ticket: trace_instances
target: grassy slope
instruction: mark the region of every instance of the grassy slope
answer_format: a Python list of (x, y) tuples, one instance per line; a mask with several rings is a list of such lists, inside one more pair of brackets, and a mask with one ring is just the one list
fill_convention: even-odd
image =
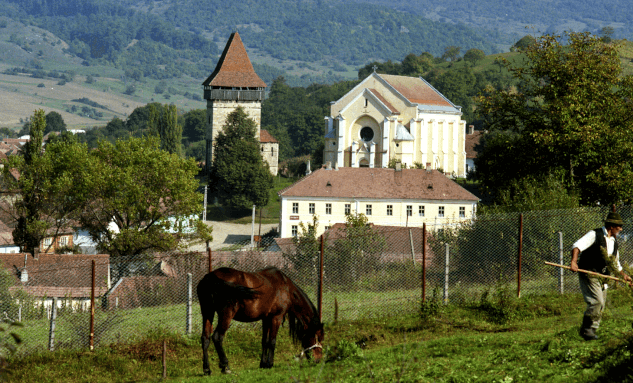
[[(281, 330), (277, 345), (276, 367), (271, 370), (258, 370), (259, 346), (259, 330), (252, 326), (236, 326), (228, 333), (225, 343), (234, 374), (222, 377), (217, 368), (217, 358), (211, 347), (212, 377), (202, 377), (198, 336), (183, 337), (151, 329), (144, 341), (139, 343), (98, 348), (94, 353), (65, 351), (35, 355), (13, 361), (9, 381), (20, 382), (52, 382), (61, 380), (70, 382), (159, 381), (162, 371), (160, 354), (162, 339), (168, 339), (168, 376), (172, 381), (205, 382), (358, 381), (481, 382), (583, 382), (596, 381), (614, 359), (612, 353), (623, 347), (622, 338), (632, 338), (630, 304), (620, 292), (612, 292), (608, 311), (600, 331), (601, 341), (585, 342), (576, 334), (584, 305), (579, 295), (523, 298), (515, 317), (505, 325), (493, 324), (485, 320), (485, 313), (471, 308), (450, 307), (424, 323), (418, 316), (408, 316), (326, 324), (326, 347), (331, 355), (341, 356), (338, 360), (318, 365), (294, 360), (299, 348), (291, 344), (285, 328)], [(367, 346), (364, 350), (357, 349), (353, 344), (362, 340)], [(613, 376), (611, 381), (622, 381), (622, 377)], [(630, 354), (623, 359), (630, 362)], [(632, 373), (630, 365), (623, 364)]]

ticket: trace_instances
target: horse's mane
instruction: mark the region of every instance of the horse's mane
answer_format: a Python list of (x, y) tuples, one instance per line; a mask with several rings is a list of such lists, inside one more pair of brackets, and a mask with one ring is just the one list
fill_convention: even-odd
[(286, 277), (289, 282), (289, 285), (294, 289), (290, 293), (292, 305), (289, 309), (288, 314), (290, 335), (295, 343), (302, 341), (306, 335), (313, 334), (322, 326), (319, 316), (319, 312), (303, 290)]

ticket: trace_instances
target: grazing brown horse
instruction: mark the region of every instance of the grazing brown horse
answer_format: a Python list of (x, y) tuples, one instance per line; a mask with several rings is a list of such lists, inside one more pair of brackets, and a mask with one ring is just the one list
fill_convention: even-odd
[(218, 313), (218, 323), (212, 337), (219, 359), (219, 366), (223, 373), (230, 373), (227, 357), (223, 347), (223, 340), (232, 320), (243, 322), (252, 322), (262, 320), (263, 329), (260, 368), (272, 368), (274, 361), (274, 353), (278, 329), (286, 317), (288, 318), (290, 334), (295, 343), (301, 342), (303, 353), (309, 357), (309, 351), (313, 351), (315, 359), (319, 361), (322, 356), (323, 327), (318, 311), (304, 292), (277, 268), (267, 268), (255, 273), (245, 272), (230, 268), (219, 268), (208, 274), (200, 281), (197, 287), (203, 322), (203, 327), (201, 340), (203, 353), (203, 369), (205, 376), (211, 373), (208, 360), (208, 348), (215, 313)]

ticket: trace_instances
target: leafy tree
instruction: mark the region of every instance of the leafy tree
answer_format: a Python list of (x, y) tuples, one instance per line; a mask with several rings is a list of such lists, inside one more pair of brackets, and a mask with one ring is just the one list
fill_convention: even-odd
[(603, 42), (608, 43), (612, 42), (612, 37), (614, 33), (614, 28), (610, 26), (604, 26), (600, 31), (600, 35)]
[(348, 214), (346, 217), (346, 222), (343, 234), (343, 238), (332, 240), (328, 245), (328, 251), (324, 258), (330, 277), (342, 285), (348, 287), (352, 287), (363, 277), (368, 274), (374, 273), (378, 268), (380, 261), (380, 256), (387, 246), (386, 241), (383, 235), (375, 231), (373, 227), (369, 224), (368, 218), (362, 213)]
[(522, 67), (516, 67), (506, 61), (506, 66), (518, 83), (516, 90), (494, 90), (490, 88), (478, 98), (478, 110), (484, 118), (485, 126), (493, 135), (485, 139), (483, 149), (476, 161), (478, 177), (484, 187), (493, 192), (503, 190), (511, 180), (531, 176), (536, 179), (552, 174), (561, 180), (571, 195), (576, 189), (583, 203), (628, 201), (633, 194), (633, 127), (630, 121), (630, 100), (633, 95), (633, 76), (621, 76), (621, 66), (617, 47), (613, 44), (605, 44), (598, 38), (587, 33), (570, 32), (565, 35), (568, 45), (563, 45), (559, 36), (543, 36), (525, 50), (526, 60)]
[(536, 44), (537, 44), (537, 40), (534, 36), (528, 35), (526, 35), (515, 43), (511, 48), (510, 50), (513, 52), (519, 50), (517, 51), (522, 51)]
[(298, 235), (292, 238), (294, 248), (291, 252), (283, 254), (283, 257), (289, 261), (292, 266), (293, 277), (307, 285), (312, 285), (316, 282), (315, 278), (318, 274), (317, 269), (319, 265), (320, 257), (320, 240), (316, 234), (318, 230), (318, 215), (313, 215), (312, 223), (306, 223), (300, 222)]
[(37, 110), (32, 119), (30, 134), (32, 139), (23, 147), (23, 155), (10, 156), (6, 162), (3, 171), (4, 186), (10, 192), (7, 197), (10, 201), (8, 213), (17, 224), (13, 234), (15, 243), (25, 250), (31, 252), (38, 247), (44, 237), (50, 235), (56, 235), (69, 228), (69, 223), (81, 210), (87, 196), (85, 186), (82, 181), (90, 175), (89, 157), (87, 147), (74, 141), (59, 140), (47, 146), (45, 153), (42, 149), (42, 138), (46, 123), (43, 110)]
[(464, 60), (471, 62), (475, 66), (479, 60), (480, 61), (484, 59), (486, 55), (485, 54), (482, 50), (474, 48), (470, 48), (463, 56)]
[(206, 118), (207, 120), (206, 110), (202, 109), (194, 109), (184, 114), (184, 118), (183, 135), (189, 142), (194, 142), (202, 140), (205, 138), (206, 126)]
[(164, 108), (163, 116), (161, 116), (159, 129), (161, 141), (161, 147), (171, 154), (181, 155), (182, 153), (181, 149), (182, 137), (182, 127), (178, 123), (177, 109), (175, 105), (169, 105)]
[(157, 137), (131, 138), (127, 140), (118, 140), (113, 144), (106, 141), (100, 142), (98, 149), (89, 153), (94, 161), (87, 183), (91, 197), (88, 208), (84, 210), (79, 221), (97, 244), (98, 249), (113, 256), (136, 256), (150, 250), (163, 251), (173, 250), (196, 238), (204, 240), (210, 239), (210, 229), (198, 219), (191, 219), (190, 224), (191, 233), (187, 231), (187, 227), (178, 224), (200, 213), (203, 196), (197, 191), (198, 183), (194, 177), (199, 172), (194, 160), (186, 160), (175, 154), (171, 154), (160, 149)]
[(446, 46), (444, 53), (441, 57), (442, 59), (451, 61), (451, 62), (456, 60), (459, 56), (461, 48), (457, 46), (448, 46), (447, 48)]
[(269, 191), (272, 187), (273, 179), (267, 165), (260, 155), (259, 143), (256, 137), (256, 124), (240, 106), (227, 116), (226, 123), (214, 142), (214, 159), (210, 179), (210, 186), (224, 204), (234, 207), (248, 209), (253, 205), (264, 206), (268, 203)]
[(58, 112), (52, 111), (45, 115), (46, 126), (44, 134), (51, 132), (64, 132), (66, 129), (66, 124), (64, 121), (62, 116)]

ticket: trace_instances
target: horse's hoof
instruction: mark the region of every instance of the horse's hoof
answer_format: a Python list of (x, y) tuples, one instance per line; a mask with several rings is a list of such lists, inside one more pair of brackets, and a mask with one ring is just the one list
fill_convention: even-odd
[(204, 372), (203, 372), (205, 376), (207, 376), (211, 375), (211, 371), (210, 369), (208, 370), (204, 370)]
[(228, 367), (224, 369), (222, 369), (222, 373), (225, 374), (232, 374), (232, 372)]

